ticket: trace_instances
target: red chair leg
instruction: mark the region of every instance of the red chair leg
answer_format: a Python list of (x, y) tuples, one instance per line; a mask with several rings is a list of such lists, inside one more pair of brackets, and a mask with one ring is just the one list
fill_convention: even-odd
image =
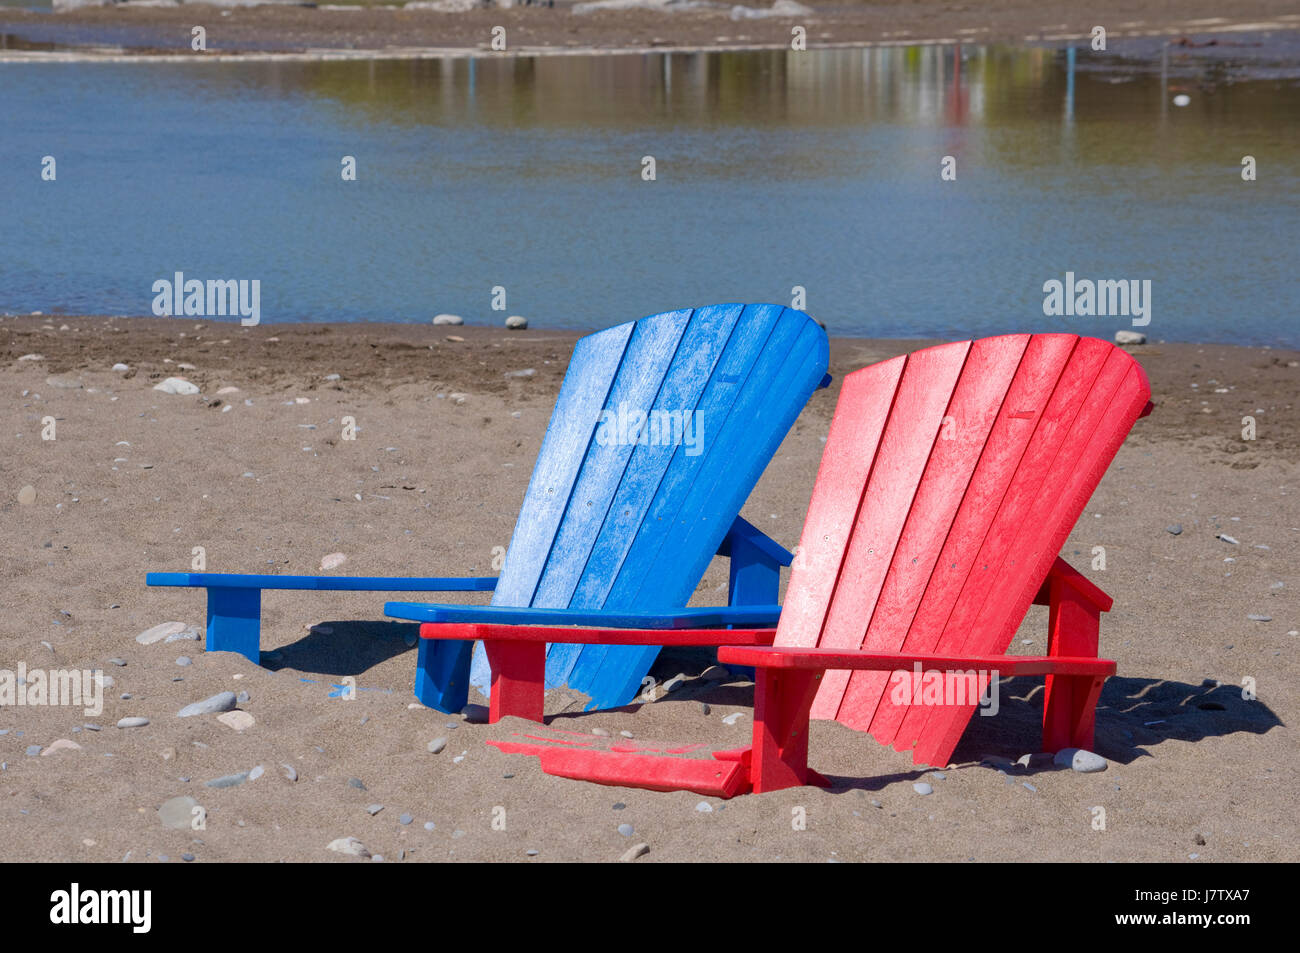
[(751, 776), (755, 794), (813, 783), (824, 783), (824, 779), (807, 768), (808, 733), (810, 708), (823, 674), (819, 671), (763, 668), (759, 667), (756, 674)]
[(484, 645), (492, 674), (489, 722), (495, 724), (502, 716), (509, 715), (543, 723), (545, 658), (546, 646), (545, 642), (523, 641), (485, 640)]
[(1100, 692), (1105, 680), (1105, 676), (1069, 676), (1056, 675), (1047, 677), (1043, 727), (1043, 751), (1054, 752), (1071, 747), (1091, 750), (1094, 743), (1095, 711)]
[[(1055, 752), (1068, 747), (1091, 749), (1094, 742), (1095, 707), (1105, 677), (1047, 675), (1043, 719), (1043, 751)], [(1097, 657), (1099, 644), (1099, 610), (1058, 579), (1052, 579), (1049, 624), (1049, 654), (1055, 656)]]

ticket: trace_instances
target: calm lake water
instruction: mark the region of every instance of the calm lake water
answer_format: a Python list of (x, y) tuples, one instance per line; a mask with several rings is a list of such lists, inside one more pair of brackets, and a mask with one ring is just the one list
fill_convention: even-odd
[[(198, 279), (260, 279), (262, 321), (428, 321), (437, 311), (463, 314), (469, 323), (500, 323), (491, 290), (504, 286), (508, 308), (542, 327), (597, 328), (669, 308), (731, 300), (790, 302), (794, 286), (806, 288), (806, 308), (837, 334), (955, 338), (1019, 330), (1069, 330), (1109, 338), (1129, 317), (1045, 317), (1043, 282), (1065, 278), (1151, 280), (1151, 337), (1300, 346), (1295, 273), (1300, 262), (1300, 83), (1284, 77), (1235, 78), (1229, 69), (1152, 69), (1101, 71), (1091, 54), (1035, 49), (912, 47), (868, 50), (326, 63), (0, 65), (0, 311), (150, 314), (153, 282), (179, 271)], [(342, 181), (341, 157), (356, 157), (357, 181)], [(1257, 160), (1258, 181), (1241, 180), (1244, 155)], [(45, 155), (56, 157), (57, 181), (40, 180)], [(957, 181), (941, 181), (943, 156), (955, 158)], [(656, 180), (642, 179), (644, 156), (654, 156)]]

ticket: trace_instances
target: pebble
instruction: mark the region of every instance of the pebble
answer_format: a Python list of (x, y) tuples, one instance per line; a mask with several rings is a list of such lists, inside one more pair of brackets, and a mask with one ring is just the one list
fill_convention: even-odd
[(524, 378), (533, 376), (537, 373), (534, 368), (526, 368), (518, 370), (505, 372), (503, 376), (508, 379), (513, 378)]
[(1226, 543), (1233, 545), (1240, 545), (1239, 541), (1233, 537), (1225, 534), (1217, 534), (1217, 538)]
[(322, 559), (319, 567), (323, 571), (328, 571), (336, 568), (344, 563), (347, 559), (346, 555), (340, 552), (337, 552), (325, 555)]
[(121, 667), (127, 666), (127, 662), (123, 659), (115, 657), (108, 659), (108, 663)]
[(175, 395), (194, 395), (200, 392), (198, 387), (184, 378), (170, 377), (155, 385), (153, 389), (162, 392)]
[(722, 722), (727, 725), (735, 725), (740, 719), (744, 717), (744, 713), (740, 712), (736, 712), (725, 716), (722, 720)]
[(625, 823), (619, 825), (617, 829), (619, 834), (626, 837), (630, 837), (635, 833), (633, 825)]
[(1260, 614), (1247, 614), (1247, 619), (1251, 621), (1262, 622), (1268, 622), (1272, 621), (1271, 616)]
[(1166, 531), (1172, 535), (1178, 536), (1183, 532), (1183, 528), (1182, 524), (1173, 524), (1167, 527), (1166, 526)]
[(131, 716), (120, 719), (115, 725), (120, 729), (146, 726), (150, 723), (148, 718), (137, 716)]
[(1036, 793), (1038, 789), (1028, 781), (1023, 782), (1023, 786), (1030, 791)]
[(68, 739), (58, 739), (50, 744), (46, 749), (40, 752), (42, 757), (50, 755), (62, 750), (83, 750), (80, 745)]
[(1092, 773), (1104, 771), (1109, 767), (1106, 759), (1088, 750), (1075, 748), (1066, 748), (1056, 753), (1053, 760), (1053, 764), (1059, 767), (1068, 767), (1079, 773)]
[(205, 787), (216, 788), (224, 788), (236, 786), (247, 780), (249, 776), (249, 772), (239, 772), (239, 773), (222, 776), (205, 782)]
[(366, 809), (367, 813), (372, 816), (376, 815), (384, 809), (384, 806), (378, 803), (369, 805)]
[(251, 780), (255, 780), (259, 778), (264, 774), (264, 766), (258, 765), (249, 772), (248, 779)]
[(424, 829), (427, 831), (432, 831), (436, 829), (436, 823), (431, 821), (424, 824)]
[(178, 796), (169, 799), (162, 804), (158, 810), (159, 817), (164, 826), (179, 830), (187, 830), (191, 829), (193, 810), (199, 804), (192, 796)]
[(228, 385), (222, 387), (216, 391), (216, 395), (220, 396), (229, 394), (238, 393), (240, 389), (236, 386)]
[(119, 373), (127, 371), (130, 369), (128, 365), (121, 362), (113, 364), (111, 370)]
[(238, 710), (233, 710), (217, 716), (217, 720), (238, 732), (242, 732), (255, 724), (255, 720), (253, 716), (246, 712)]
[(186, 862), (191, 862), (195, 860), (195, 855), (191, 853), (186, 852), (181, 854), (181, 859)]
[(346, 855), (366, 858), (371, 857), (371, 853), (362, 842), (351, 836), (330, 841), (326, 849)]
[(435, 326), (459, 326), (464, 324), (464, 320), (462, 316), (444, 313), (433, 316), (432, 323)]
[(408, 813), (404, 813), (399, 816), (399, 823), (403, 826), (412, 824), (413, 819), (412, 815)]
[(599, 737), (609, 737), (609, 731), (603, 728), (597, 727), (591, 729), (592, 734)]
[(648, 853), (650, 849), (648, 844), (643, 842), (635, 844), (631, 847), (620, 856), (619, 861), (625, 863), (629, 863)]
[(37, 494), (33, 486), (29, 485), (25, 485), (18, 491), (17, 498), (17, 502), (21, 505), (29, 505), (35, 502)]
[(281, 766), (284, 770), (285, 777), (291, 782), (296, 782), (298, 775), (296, 769), (290, 764), (286, 763), (282, 763)]
[(42, 750), (42, 746), (38, 745), (31, 745), (27, 747), (25, 752), (27, 756), (32, 757), (39, 756)]
[(97, 732), (102, 730), (102, 727), (100, 725), (92, 723), (83, 723), (83, 728), (87, 730)]
[(704, 702), (700, 702), (702, 714), (706, 716), (711, 714), (711, 706)]
[(612, 810), (618, 811), (626, 809), (626, 804), (622, 802), (615, 802), (612, 806)]
[(634, 734), (631, 731), (623, 730), (620, 731), (620, 735), (625, 738), (632, 739), (634, 738)]
[(200, 715), (221, 713), (230, 711), (235, 707), (236, 701), (235, 692), (225, 691), (198, 702), (192, 703), (179, 710), (177, 717), (185, 718)]
[(933, 792), (933, 788), (929, 783), (923, 782), (914, 782), (912, 786), (915, 792), (920, 795), (928, 795)]
[(187, 656), (180, 656), (175, 660), (175, 664), (179, 666), (186, 667), (192, 665), (192, 659)]
[(248, 692), (245, 690), (238, 693), (236, 697), (236, 702), (240, 704), (246, 704), (251, 700)]
[(40, 361), (44, 360), (44, 355), (37, 353), (31, 353), (19, 357), (16, 360), (20, 362), (25, 361)]
[(505, 324), (506, 328), (512, 330), (522, 330), (527, 329), (528, 325), (526, 318), (518, 315), (514, 315), (507, 318)]
[(186, 623), (173, 621), (163, 623), (148, 629), (136, 636), (136, 641), (141, 644), (148, 645), (164, 640), (169, 636), (183, 632), (189, 627)]
[(449, 335), (446, 339), (448, 342), (457, 343), (463, 343), (465, 339), (461, 337), (453, 335)]
[(348, 785), (363, 791), (368, 789), (360, 779), (354, 777), (348, 779)]
[(534, 857), (539, 855), (539, 851), (535, 849), (530, 849), (526, 851), (526, 856)]
[(695, 810), (701, 813), (712, 813), (714, 809), (708, 802), (702, 801), (697, 803)]
[(1139, 345), (1147, 343), (1147, 338), (1145, 334), (1129, 330), (1120, 330), (1115, 333), (1114, 340), (1116, 344), (1123, 345)]
[(445, 748), (448, 740), (444, 737), (440, 737), (429, 742), (427, 746), (428, 752), (436, 754), (442, 752)]

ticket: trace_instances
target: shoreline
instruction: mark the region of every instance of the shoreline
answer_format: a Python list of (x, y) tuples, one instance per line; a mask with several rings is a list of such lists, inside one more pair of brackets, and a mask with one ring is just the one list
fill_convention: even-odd
[[(1180, 4), (1180, 15), (1147, 21), (1127, 3), (1109, 0), (1080, 20), (1064, 2), (1037, 6), (1012, 2), (983, 14), (951, 10), (939, 0), (921, 0), (892, 7), (840, 6), (821, 8), (808, 15), (732, 19), (724, 8), (673, 12), (632, 8), (575, 15), (567, 7), (476, 10), (459, 13), (362, 6), (345, 10), (273, 5), (229, 8), (202, 5), (95, 8), (46, 13), (0, 9), (0, 63), (137, 62), (168, 63), (287, 62), (608, 55), (791, 50), (791, 27), (805, 25), (808, 51), (953, 44), (1061, 46), (1090, 40), (1093, 23), (1107, 24), (1107, 42), (1167, 37), (1292, 33), (1300, 29), (1300, 16), (1274, 0), (1256, 0), (1227, 17), (1197, 15), (1214, 11), (1213, 4), (1195, 0)], [(208, 21), (207, 51), (191, 52), (189, 31), (193, 20)], [(491, 30), (504, 26), (510, 40), (505, 50), (490, 49)]]

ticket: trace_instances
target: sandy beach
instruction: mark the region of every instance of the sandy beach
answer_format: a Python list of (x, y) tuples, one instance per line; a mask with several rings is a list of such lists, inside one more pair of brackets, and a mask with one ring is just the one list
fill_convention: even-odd
[[(1003, 0), (995, 4), (961, 5), (932, 0), (906, 2), (809, 4), (795, 16), (770, 16), (771, 3), (703, 3), (655, 9), (629, 8), (574, 12), (575, 4), (561, 1), (552, 6), (484, 5), (454, 13), (390, 4), (215, 6), (187, 3), (177, 6), (124, 4), (61, 10), (53, 14), (0, 8), (0, 59), (136, 56), (192, 55), (192, 29), (197, 23), (206, 29), (206, 57), (300, 55), (311, 57), (476, 53), (506, 55), (602, 51), (690, 50), (791, 47), (793, 26), (803, 27), (807, 49), (878, 44), (942, 42), (1059, 44), (1088, 38), (1098, 24), (1114, 39), (1150, 36), (1216, 35), (1230, 42), (1233, 33), (1298, 29), (1300, 16), (1286, 0), (1246, 0), (1227, 9), (1217, 0), (1182, 0), (1154, 4), (1139, 0), (1102, 0), (1083, 11), (1068, 3)], [(491, 46), (495, 27), (505, 28), (505, 49)]]
[[(1095, 749), (1111, 763), (1101, 774), (998, 763), (1038, 752), (1041, 679), (1007, 681), (1000, 718), (974, 718), (941, 777), (838, 723), (814, 723), (810, 763), (835, 783), (730, 800), (598, 786), (546, 776), (533, 760), (488, 747), (521, 724), (476, 725), (417, 705), (412, 695), (415, 627), (382, 620), (383, 594), (268, 592), (263, 609), (264, 668), (191, 640), (139, 644), (136, 635), (171, 620), (204, 629), (202, 592), (145, 588), (146, 570), (190, 570), (194, 547), (204, 547), (207, 570), (316, 574), (325, 555), (344, 553), (339, 575), (493, 575), (494, 547), (506, 546), (576, 335), (535, 322), (528, 331), (387, 324), (258, 326), (183, 320), (42, 315), (0, 319), (0, 406), (6, 451), (0, 455), (0, 668), (101, 670), (112, 679), (98, 715), (67, 707), (0, 707), (0, 836), (12, 861), (349, 861), (326, 845), (351, 836), (388, 861), (616, 861), (636, 842), (650, 847), (637, 861), (1296, 861), (1297, 667), (1300, 447), (1300, 351), (1154, 342), (1131, 350), (1150, 375), (1155, 411), (1136, 425), (1072, 534), (1063, 556), (1116, 599), (1102, 623), (1102, 653), (1120, 665), (1102, 694)], [(749, 742), (753, 686), (741, 678), (703, 682), (709, 651), (664, 651), (652, 675), (689, 677), (681, 690), (635, 708), (580, 716), (582, 698), (559, 692), (547, 697), (554, 728), (730, 748)], [(831, 322), (833, 387), (814, 395), (746, 505), (743, 515), (786, 546), (796, 544), (840, 383), (846, 372), (933, 342), (839, 339)], [(214, 715), (178, 719), (181, 707), (223, 691), (247, 692), (234, 728)], [(204, 830), (168, 828), (158, 808), (187, 795), (205, 811)], [(1012, 651), (1036, 655), (1045, 649), (1046, 609), (1031, 610)], [(698, 587), (696, 605), (725, 602), (726, 562), (717, 559)], [(201, 393), (184, 397), (152, 389), (172, 375), (194, 382)], [(341, 439), (342, 417), (356, 418), (357, 440)], [(207, 782), (248, 771), (256, 774), (225, 788)], [(792, 829), (792, 808), (805, 808), (807, 829)], [(337, 697), (344, 678), (355, 678), (355, 699)], [(1242, 440), (1243, 417), (1255, 418), (1256, 440)], [(1115, 329), (1094, 324), (1079, 331), (1108, 339)], [(1095, 806), (1106, 808), (1106, 830), (1092, 829)], [(1095, 546), (1105, 546), (1106, 569), (1092, 568)], [(115, 728), (126, 717), (148, 718), (144, 727)]]

